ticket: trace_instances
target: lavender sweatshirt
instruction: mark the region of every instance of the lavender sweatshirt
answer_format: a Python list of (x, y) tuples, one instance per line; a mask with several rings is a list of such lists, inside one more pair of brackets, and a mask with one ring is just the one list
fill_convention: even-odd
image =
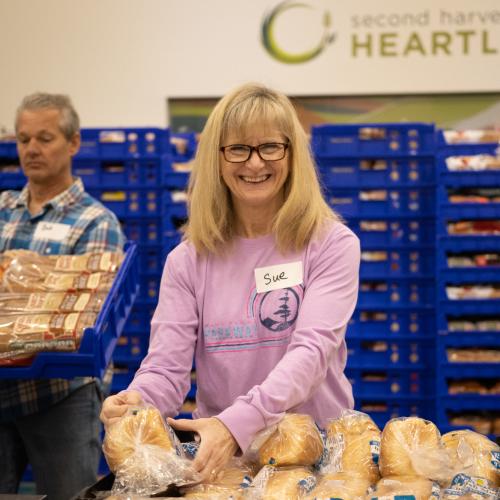
[[(311, 241), (302, 251), (283, 255), (276, 250), (273, 235), (252, 239), (237, 238), (233, 251), (224, 257), (197, 255), (192, 245), (184, 241), (169, 254), (161, 280), (159, 302), (152, 320), (149, 351), (129, 388), (138, 390), (146, 401), (156, 406), (165, 416), (176, 416), (190, 387), (190, 374), (194, 357), (196, 367), (197, 389), (195, 418), (217, 416), (230, 430), (242, 451), (246, 450), (256, 432), (277, 422), (286, 411), (312, 415), (319, 425), (324, 425), (329, 418), (337, 417), (343, 408), (353, 408), (352, 389), (343, 372), (346, 364), (345, 330), (357, 301), (360, 251), (358, 238), (343, 224), (334, 222), (322, 236)], [(303, 267), (303, 284), (267, 292), (256, 293), (254, 269), (285, 263), (298, 263)]]

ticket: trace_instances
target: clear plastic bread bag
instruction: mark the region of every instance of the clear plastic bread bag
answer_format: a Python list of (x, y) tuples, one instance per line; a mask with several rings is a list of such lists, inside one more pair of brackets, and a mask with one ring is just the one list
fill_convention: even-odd
[(420, 476), (433, 481), (437, 481), (442, 485), (448, 483), (453, 475), (448, 454), (442, 444), (440, 432), (432, 422), (418, 417), (401, 417), (392, 419), (386, 423), (381, 436), (381, 442), (379, 464), (380, 473), (382, 477), (391, 476)]
[(245, 491), (245, 500), (298, 500), (303, 498), (312, 491), (316, 484), (316, 477), (310, 467), (277, 467), (270, 465), (263, 466)]
[(164, 491), (172, 484), (179, 485), (192, 484), (200, 481), (199, 474), (195, 471), (190, 460), (185, 457), (182, 447), (171, 427), (166, 423), (157, 409), (152, 406), (145, 406), (132, 408), (117, 422), (107, 427), (103, 447), (103, 451), (110, 469), (115, 475), (115, 481), (112, 489), (112, 493), (130, 493), (140, 495), (151, 495)]
[(31, 354), (43, 351), (74, 351), (79, 347), (82, 336), (85, 329), (94, 325), (97, 315), (90, 312), (60, 313), (55, 312), (42, 314), (10, 314), (0, 316), (0, 360), (24, 354)]
[(430, 500), (440, 500), (440, 488), (438, 484), (424, 477), (408, 475), (402, 475), (400, 476), (388, 476), (380, 479), (372, 493), (365, 498), (371, 500), (395, 500), (399, 499)]
[(337, 472), (333, 473), (322, 474), (318, 476), (316, 485), (312, 491), (304, 496), (302, 500), (320, 500), (332, 498), (346, 500), (365, 500), (370, 484), (367, 478), (351, 472)]
[(359, 477), (366, 478), (370, 484), (375, 484), (380, 477), (378, 465), (379, 459), (381, 434), (380, 430), (370, 417), (365, 413), (353, 410), (344, 410), (339, 418), (328, 420), (325, 430), (325, 451), (317, 469), (323, 474), (338, 472), (349, 472)]
[[(64, 291), (68, 289), (109, 289), (116, 272), (123, 259), (123, 254), (119, 252), (113, 252), (91, 253), (76, 255), (44, 256), (28, 250), (10, 250), (0, 255), (0, 291), (7, 292), (58, 291)], [(93, 276), (87, 280), (83, 278), (88, 275)]]
[(483, 435), (471, 430), (460, 430), (447, 433), (442, 436), (442, 441), (446, 450), (449, 454), (453, 475), (462, 473), (469, 476), (480, 477), (486, 479), (490, 485), (496, 488), (500, 487), (500, 446)]
[(249, 461), (257, 462), (261, 467), (265, 465), (286, 466), (312, 466), (320, 460), (323, 452), (323, 441), (320, 432), (313, 419), (308, 415), (290, 413), (285, 415), (278, 423), (262, 431), (256, 435), (246, 454)]

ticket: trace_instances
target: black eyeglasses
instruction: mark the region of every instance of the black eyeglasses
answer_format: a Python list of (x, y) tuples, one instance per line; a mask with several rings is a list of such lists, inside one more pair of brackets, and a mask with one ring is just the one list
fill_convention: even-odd
[(249, 161), (253, 152), (255, 150), (260, 158), (265, 161), (277, 161), (282, 159), (285, 157), (286, 151), (289, 146), (289, 143), (283, 143), (273, 142), (271, 143), (266, 143), (255, 146), (253, 146), (242, 144), (236, 144), (220, 147), (220, 150), (223, 154), (226, 161), (233, 163), (239, 163)]

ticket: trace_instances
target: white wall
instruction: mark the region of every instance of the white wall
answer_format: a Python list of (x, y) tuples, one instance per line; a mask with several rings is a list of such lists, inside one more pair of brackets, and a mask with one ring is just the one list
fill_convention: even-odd
[[(498, 0), (320, 0), (305, 1), (311, 8), (292, 9), (282, 14), (276, 24), (278, 41), (292, 53), (317, 44), (323, 13), (328, 10), (332, 17), (331, 30), (337, 37), (319, 56), (306, 63), (291, 65), (276, 61), (264, 49), (259, 38), (264, 14), (279, 4), (277, 0), (0, 0), (0, 127), (11, 128), (16, 107), (25, 94), (40, 90), (70, 93), (81, 116), (83, 126), (166, 126), (166, 97), (219, 96), (235, 85), (248, 80), (259, 80), (296, 95), (500, 91), (500, 4)], [(452, 36), (448, 53), (431, 54), (431, 36), (435, 31), (446, 31)], [(373, 55), (359, 50), (356, 58), (352, 54), (353, 36), (373, 38)], [(417, 33), (425, 54), (414, 49), (404, 56), (405, 45), (412, 33)], [(388, 36), (383, 56), (377, 42), (383, 32)], [(458, 31), (474, 33), (470, 35), (457, 35)], [(387, 26), (391, 13), (393, 26)]]

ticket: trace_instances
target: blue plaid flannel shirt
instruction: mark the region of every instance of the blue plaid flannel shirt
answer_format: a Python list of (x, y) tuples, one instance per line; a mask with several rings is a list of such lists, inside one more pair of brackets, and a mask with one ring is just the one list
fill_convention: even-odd
[[(45, 204), (41, 212), (33, 217), (28, 210), (28, 190), (26, 186), (22, 191), (5, 191), (0, 194), (0, 252), (12, 249), (28, 249), (41, 254), (79, 254), (89, 252), (114, 251), (123, 249), (124, 237), (116, 216), (99, 202), (86, 193), (81, 180), (77, 178), (69, 188)], [(0, 421), (6, 421), (44, 410), (66, 397), (71, 393), (94, 379), (86, 376), (72, 379), (0, 380)], [(35, 232), (39, 222), (64, 224), (71, 227), (62, 241), (35, 238)]]

